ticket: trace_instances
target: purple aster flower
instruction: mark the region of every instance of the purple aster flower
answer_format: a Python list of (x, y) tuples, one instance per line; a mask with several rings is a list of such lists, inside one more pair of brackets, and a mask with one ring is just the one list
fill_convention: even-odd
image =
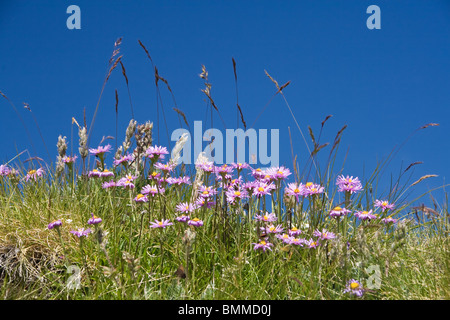
[(67, 155), (63, 157), (62, 160), (64, 163), (70, 165), (68, 164), (73, 164), (77, 158), (76, 154), (75, 156), (67, 156)]
[(48, 225), (48, 229), (52, 229), (56, 227), (57, 228), (61, 226), (62, 225), (62, 221), (59, 219), (57, 220), (56, 220), (52, 222)]
[(289, 244), (290, 244), (291, 240), (295, 239), (293, 238), (295, 237), (290, 236), (287, 234), (276, 234), (275, 237), (283, 241), (284, 243)]
[(104, 155), (104, 153), (109, 152), (112, 148), (112, 146), (108, 144), (109, 145), (104, 146), (100, 146), (97, 148), (96, 149), (90, 148), (89, 151), (92, 154), (99, 157)]
[(141, 193), (145, 195), (150, 195), (153, 197), (157, 194), (159, 193), (164, 195), (165, 189), (160, 186), (152, 185), (147, 185), (142, 188)]
[(11, 170), (7, 165), (0, 165), (0, 176), (6, 176), (10, 174)]
[(28, 171), (28, 172), (25, 178), (27, 182), (28, 181), (31, 179), (35, 179), (33, 180), (37, 181), (38, 177), (42, 177), (44, 173), (44, 170), (42, 168), (38, 168), (40, 169), (34, 170), (35, 169)]
[(252, 196), (254, 188), (257, 186), (259, 182), (257, 181), (250, 181), (242, 184), (241, 187), (246, 190), (250, 197), (251, 196)]
[(273, 250), (270, 248), (274, 245), (272, 243), (268, 242), (264, 241), (266, 240), (262, 240), (258, 243), (251, 243), (254, 244), (254, 250), (263, 250), (264, 253), (267, 249), (269, 250)]
[(164, 172), (164, 173), (168, 173), (173, 171), (175, 166), (175, 164), (169, 163), (164, 164), (159, 162), (155, 164), (154, 167)]
[(166, 228), (168, 226), (173, 225), (173, 222), (172, 224), (168, 218), (167, 220), (163, 220), (161, 221), (155, 220), (155, 222), (151, 222), (150, 228)]
[(372, 214), (372, 210), (368, 211), (357, 211), (355, 214), (356, 217), (362, 220), (369, 220), (376, 219), (377, 217), (376, 215)]
[(309, 248), (315, 248), (319, 246), (320, 244), (318, 240), (317, 241), (312, 239), (308, 240), (305, 240), (304, 242), (308, 247)]
[(208, 209), (216, 205), (214, 201), (208, 201), (208, 198), (200, 197), (195, 201), (195, 205), (197, 208), (206, 207)]
[(266, 175), (264, 170), (260, 168), (255, 169), (251, 168), (251, 170), (252, 170), (250, 174), (254, 179), (259, 180), (264, 179), (264, 178)]
[(303, 246), (305, 243), (305, 239), (297, 238), (292, 237), (291, 242), (290, 240), (289, 244)]
[(214, 172), (215, 170), (215, 168), (213, 162), (207, 162), (203, 163), (196, 165), (196, 168), (205, 172), (209, 174)]
[(80, 228), (77, 230), (73, 230), (69, 232), (80, 238), (83, 236), (87, 237), (90, 232), (91, 234), (92, 230), (90, 229), (89, 228), (85, 230), (84, 228)]
[(177, 221), (180, 222), (186, 222), (190, 220), (190, 216), (182, 214), (181, 216), (177, 217), (176, 218)]
[(181, 213), (185, 213), (185, 214), (193, 212), (196, 208), (196, 206), (192, 204), (190, 204), (186, 202), (182, 203), (181, 203), (176, 206), (176, 211)]
[(319, 184), (315, 184), (311, 182), (307, 182), (303, 187), (303, 191), (305, 196), (311, 196), (309, 195), (319, 194), (324, 192), (324, 187), (320, 186)]
[(142, 194), (139, 194), (133, 199), (137, 202), (148, 202), (148, 197), (146, 195)]
[(374, 204), (375, 207), (378, 207), (382, 209), (382, 211), (389, 210), (393, 210), (395, 205), (394, 204), (390, 204), (388, 201), (384, 200), (376, 200)]
[(165, 157), (164, 155), (169, 153), (166, 147), (158, 146), (151, 146), (146, 150), (146, 154), (152, 161), (156, 161), (160, 159), (164, 159)]
[(289, 169), (284, 167), (285, 166), (282, 166), (278, 167), (272, 167), (268, 169), (267, 168), (266, 175), (270, 176), (270, 179), (273, 180), (285, 180), (291, 173)]
[(336, 206), (330, 211), (329, 215), (334, 218), (338, 218), (347, 214), (351, 212), (351, 211), (345, 208), (339, 207), (341, 206)]
[(342, 292), (347, 293), (348, 293), (358, 296), (356, 297), (360, 297), (363, 295), (364, 291), (364, 290), (360, 282), (354, 279), (352, 279), (347, 282), (346, 289)]
[(225, 164), (221, 166), (216, 166), (214, 170), (215, 170), (216, 176), (219, 178), (231, 179), (231, 175), (233, 172), (233, 167), (226, 164)]
[(249, 168), (249, 165), (246, 163), (233, 163), (231, 164), (233, 168), (237, 170), (239, 172), (246, 168)]
[(270, 225), (268, 226), (259, 228), (262, 229), (260, 230), (268, 234), (270, 233), (274, 233), (275, 234), (283, 232), (284, 230), (282, 226), (283, 225), (276, 225), (278, 226)]
[(397, 219), (395, 219), (391, 217), (386, 217), (388, 218), (383, 218), (381, 221), (386, 224), (393, 224), (397, 222)]
[(322, 240), (326, 240), (336, 238), (336, 235), (334, 233), (330, 232), (326, 231), (328, 230), (323, 229), (321, 233), (319, 230), (315, 230), (313, 234), (315, 236)]
[(102, 222), (102, 219), (94, 215), (94, 213), (91, 213), (91, 217), (88, 221), (88, 224), (93, 225), (98, 224)]
[(260, 181), (256, 181), (254, 185), (253, 193), (252, 193), (256, 198), (260, 198), (266, 195), (270, 195), (272, 191), (276, 188), (274, 184), (272, 183), (268, 183), (270, 184)]
[(302, 232), (301, 230), (295, 227), (292, 227), (288, 232), (290, 236), (294, 236), (294, 237), (301, 234)]
[(167, 183), (171, 184), (170, 185), (174, 184), (178, 185), (185, 184), (189, 185), (191, 184), (190, 179), (190, 177), (186, 176), (182, 177), (175, 178), (171, 177), (170, 177), (166, 179)]
[(226, 192), (227, 202), (233, 204), (234, 204), (243, 199), (248, 198), (248, 193), (244, 190), (246, 189), (230, 189)]
[(128, 154), (123, 156), (118, 159), (116, 159), (113, 161), (113, 165), (116, 166), (117, 166), (121, 164), (128, 164), (135, 159), (133, 154)]
[(116, 186), (116, 183), (112, 180), (108, 182), (104, 182), (102, 185), (102, 188), (105, 189), (111, 188)]
[(348, 192), (352, 194), (354, 193), (362, 190), (362, 186), (361, 183), (357, 177), (353, 179), (353, 176), (349, 177), (348, 174), (345, 178), (343, 175), (339, 175), (337, 179), (336, 184), (339, 188), (338, 191), (341, 192)]
[(99, 177), (101, 176), (101, 172), (97, 169), (93, 169), (93, 170), (89, 172), (88, 176), (91, 177)]
[(188, 225), (194, 226), (196, 227), (203, 226), (203, 221), (197, 218), (193, 218), (195, 219), (192, 219), (188, 221)]
[(217, 194), (217, 190), (215, 188), (211, 186), (207, 186), (201, 185), (198, 190), (199, 190), (199, 196), (203, 198), (208, 198), (212, 197)]
[(274, 213), (270, 213), (266, 212), (266, 214), (262, 215), (255, 215), (255, 219), (256, 219), (260, 221), (269, 222), (273, 222), (277, 221), (277, 218), (275, 214)]
[(300, 196), (304, 196), (304, 191), (303, 186), (301, 183), (300, 185), (295, 183), (289, 183), (287, 187), (285, 189), (285, 194), (289, 195), (290, 196), (295, 196), (297, 201), (298, 202), (299, 202), (299, 198)]

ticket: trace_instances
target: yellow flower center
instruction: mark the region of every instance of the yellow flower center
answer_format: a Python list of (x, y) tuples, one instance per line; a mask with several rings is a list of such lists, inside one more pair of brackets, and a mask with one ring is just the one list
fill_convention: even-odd
[(381, 204), (384, 206), (387, 206), (388, 204), (388, 202), (387, 201), (383, 201)]
[(267, 220), (270, 218), (266, 215), (264, 215), (263, 218), (263, 220)]
[(163, 225), (163, 222), (159, 222), (158, 225), (161, 226)]
[(153, 172), (152, 175), (153, 177), (157, 176), (157, 172)]
[(241, 194), (241, 192), (237, 191), (236, 190), (234, 194), (237, 196), (240, 196)]
[(313, 192), (317, 192), (317, 189), (315, 188), (311, 188), (312, 193)]
[(368, 211), (365, 211), (361, 212), (361, 214), (366, 215), (368, 214)]
[(104, 173), (105, 171), (106, 173), (110, 171), (108, 169), (104, 169)]
[(38, 171), (34, 170), (31, 170), (27, 173), (30, 175), (32, 175), (36, 173)]
[(315, 246), (317, 243), (316, 242), (312, 242), (311, 245), (311, 246)]
[(140, 199), (144, 197), (144, 195), (142, 194), (138, 194), (137, 197), (137, 199)]
[(238, 163), (238, 166), (241, 167), (243, 165), (240, 163)]
[(342, 211), (342, 208), (338, 206), (334, 208), (333, 211)]
[(258, 168), (254, 171), (261, 172), (261, 170), (262, 169)]
[(274, 231), (275, 230), (275, 226), (274, 228), (273, 226), (269, 228), (269, 231)]
[(266, 242), (265, 241), (261, 241), (260, 244), (262, 245), (266, 245)]
[(200, 221), (198, 218), (193, 218), (195, 219), (193, 219), (191, 220), (197, 222)]
[(300, 190), (297, 188), (292, 192), (296, 193), (300, 193)]
[(294, 227), (290, 230), (292, 231), (296, 231), (299, 230), (295, 227)]
[(305, 186), (308, 187), (312, 186), (314, 184), (311, 182), (307, 182)]
[(99, 171), (96, 169), (92, 169), (94, 170), (92, 171), (97, 173)]
[(281, 171), (276, 172), (281, 175), (284, 173)]
[(205, 190), (205, 191), (202, 192), (202, 194), (206, 194), (204, 195), (209, 194), (209, 192)]
[(263, 192), (264, 190), (264, 188), (263, 187), (259, 187), (258, 190), (259, 192)]
[(359, 286), (359, 284), (355, 282), (353, 282), (350, 284), (350, 288), (353, 290), (358, 288)]

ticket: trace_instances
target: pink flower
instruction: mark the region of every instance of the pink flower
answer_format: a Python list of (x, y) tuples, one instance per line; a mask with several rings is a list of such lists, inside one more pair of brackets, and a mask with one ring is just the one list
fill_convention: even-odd
[(300, 196), (304, 196), (304, 192), (303, 185), (294, 183), (289, 183), (287, 187), (285, 189), (285, 194), (289, 195), (290, 196), (295, 196), (297, 201), (298, 202), (299, 202), (299, 198)]
[(108, 182), (104, 182), (102, 185), (102, 188), (105, 189), (111, 188), (116, 186), (116, 183), (112, 180)]
[(163, 220), (161, 221), (155, 220), (155, 222), (151, 222), (150, 228), (166, 228), (168, 226), (173, 225), (173, 222), (172, 224), (168, 218), (167, 220)]
[(118, 166), (118, 165), (126, 163), (127, 164), (134, 160), (134, 155), (132, 154), (128, 154), (123, 156), (118, 159), (114, 160), (113, 163), (114, 166)]
[(175, 178), (171, 177), (170, 177), (166, 179), (167, 183), (171, 184), (170, 185), (174, 184), (178, 185), (185, 184), (189, 185), (191, 184), (189, 180), (190, 180), (190, 177), (186, 176), (182, 177)]
[(141, 194), (147, 195), (151, 195), (153, 197), (157, 194), (159, 193), (164, 195), (165, 189), (160, 186), (152, 185), (147, 185), (143, 187), (141, 191)]
[(184, 213), (190, 213), (194, 211), (194, 210), (198, 208), (195, 205), (185, 202), (177, 205), (176, 208), (177, 212)]
[(345, 208), (339, 207), (341, 206), (336, 206), (330, 211), (329, 215), (334, 218), (338, 218), (347, 214), (351, 212), (351, 211)]
[(308, 240), (305, 240), (304, 243), (310, 248), (315, 248), (320, 245), (319, 241), (315, 241), (312, 239)]
[(249, 168), (249, 165), (246, 163), (233, 163), (231, 164), (233, 168), (234, 168), (239, 172), (244, 169), (247, 168)]
[(275, 227), (274, 225), (270, 225), (268, 226), (259, 228), (262, 229), (260, 230), (266, 233), (273, 233), (275, 234), (283, 232), (284, 229), (283, 229), (282, 225), (278, 225)]
[(362, 220), (369, 220), (376, 219), (377, 217), (376, 215), (372, 214), (372, 210), (368, 211), (357, 211), (355, 214), (356, 217)]
[(303, 191), (305, 196), (311, 196), (309, 195), (319, 194), (324, 192), (324, 187), (320, 186), (319, 184), (315, 184), (311, 182), (307, 182), (303, 187)]
[(164, 159), (165, 157), (164, 155), (169, 153), (166, 147), (158, 146), (150, 146), (146, 151), (146, 155), (154, 161), (156, 161), (160, 159)]
[(196, 165), (196, 168), (201, 170), (207, 173), (213, 173), (215, 169), (213, 162), (207, 162), (200, 164)]
[(73, 230), (69, 232), (80, 238), (83, 236), (87, 237), (90, 232), (91, 234), (92, 230), (90, 229), (89, 228), (85, 230), (84, 228), (80, 228), (77, 230)]
[(88, 221), (88, 224), (92, 225), (101, 223), (102, 221), (102, 219), (94, 215), (94, 213), (91, 213), (91, 217)]
[(206, 186), (202, 185), (199, 188), (199, 196), (203, 198), (208, 198), (212, 197), (217, 194), (217, 190), (213, 188), (215, 187), (210, 186)]
[(148, 197), (146, 195), (142, 194), (139, 194), (133, 199), (137, 202), (148, 202)]
[(379, 207), (383, 210), (381, 211), (389, 210), (393, 210), (395, 205), (394, 204), (390, 204), (388, 201), (384, 200), (376, 200), (374, 204), (375, 207)]
[(112, 148), (112, 146), (108, 144), (109, 145), (103, 146), (99, 146), (99, 147), (95, 149), (91, 148), (89, 150), (90, 153), (96, 155), (94, 156), (99, 156), (99, 157), (104, 155), (104, 153), (109, 152)]
[(182, 215), (178, 217), (176, 217), (176, 220), (179, 222), (186, 222), (190, 220), (190, 216), (186, 215), (182, 214), (184, 215)]
[(289, 243), (289, 244), (303, 246), (305, 243), (305, 239), (297, 238), (293, 238), (292, 236), (292, 238)]
[(258, 221), (271, 222), (277, 221), (277, 218), (275, 214), (274, 213), (270, 213), (266, 212), (266, 214), (262, 215), (255, 215), (255, 219), (260, 220)]
[(388, 218), (383, 218), (381, 221), (386, 224), (393, 224), (397, 222), (397, 219), (393, 219), (392, 217), (386, 217)]
[(62, 225), (62, 221), (59, 219), (57, 220), (56, 220), (52, 222), (48, 225), (48, 229), (52, 229), (56, 227), (57, 228), (61, 226)]
[(273, 250), (270, 248), (274, 245), (272, 243), (268, 242), (264, 241), (266, 240), (262, 240), (258, 243), (251, 243), (254, 244), (254, 250), (257, 250), (262, 249), (264, 253), (267, 249), (269, 250)]
[(364, 290), (360, 282), (354, 279), (352, 279), (347, 282), (346, 289), (342, 292), (347, 293), (348, 293), (358, 296), (356, 297), (360, 297), (364, 294)]
[(206, 207), (208, 209), (214, 206), (215, 204), (215, 202), (213, 201), (208, 201), (208, 198), (200, 197), (195, 201), (195, 205), (197, 208)]
[(28, 181), (31, 179), (35, 179), (33, 180), (37, 181), (38, 177), (42, 177), (44, 173), (44, 170), (42, 168), (38, 168), (40, 169), (34, 170), (35, 169), (28, 171), (28, 172), (25, 178), (27, 182)]
[(250, 175), (252, 175), (254, 179), (259, 180), (263, 179), (266, 175), (264, 170), (260, 168), (255, 169), (251, 168), (252, 171), (251, 171)]
[(226, 195), (228, 203), (234, 204), (243, 199), (248, 198), (248, 193), (244, 190), (246, 189), (229, 189), (226, 193)]
[(301, 234), (302, 232), (301, 230), (295, 227), (292, 227), (288, 232), (290, 236), (296, 236)]
[(203, 226), (203, 221), (197, 218), (193, 218), (195, 219), (192, 219), (188, 221), (188, 225), (194, 226), (196, 227)]
[(335, 238), (336, 237), (334, 233), (330, 232), (326, 231), (328, 230), (323, 229), (321, 233), (319, 230), (315, 230), (313, 234), (315, 236), (322, 240), (326, 240)]
[(348, 192), (352, 194), (354, 193), (362, 190), (362, 186), (361, 183), (357, 177), (353, 179), (353, 176), (349, 177), (348, 175), (345, 177), (342, 175), (337, 178), (336, 185), (339, 187), (338, 191), (341, 192)]
[(226, 164), (224, 164), (224, 165), (216, 167), (215, 168), (215, 172), (217, 176), (221, 176), (223, 178), (225, 176), (231, 175), (233, 171), (233, 167)]
[(69, 164), (73, 164), (77, 158), (76, 154), (75, 156), (67, 156), (67, 155), (62, 158), (62, 160), (63, 162), (69, 165)]
[(269, 168), (266, 172), (267, 173), (265, 174), (270, 176), (272, 180), (285, 180), (291, 173), (289, 169), (284, 167), (285, 166), (281, 166), (279, 167), (273, 167)]
[(11, 170), (7, 165), (0, 165), (0, 176), (6, 176), (10, 174)]
[(290, 244), (290, 242), (295, 238), (287, 234), (276, 234), (275, 237), (283, 241), (284, 243), (289, 244)]
[(260, 181), (256, 181), (254, 186), (253, 193), (252, 193), (255, 197), (260, 198), (266, 195), (268, 195), (276, 188), (274, 184), (272, 183), (268, 183), (270, 184)]
[(159, 162), (155, 164), (154, 167), (166, 173), (172, 172), (175, 166), (175, 164), (169, 163), (164, 164)]

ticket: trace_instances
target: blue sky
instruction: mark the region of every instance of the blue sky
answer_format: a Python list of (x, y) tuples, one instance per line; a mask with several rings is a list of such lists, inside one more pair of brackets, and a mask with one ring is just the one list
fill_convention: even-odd
[[(281, 95), (274, 98), (255, 123), (257, 116), (276, 91), (274, 86), (264, 73), (265, 69), (281, 84), (291, 81), (284, 93), (304, 134), (309, 124), (317, 135), (322, 121), (329, 114), (333, 115), (324, 128), (321, 141), (332, 144), (337, 131), (344, 125), (349, 125), (343, 136), (336, 166), (340, 168), (346, 158), (343, 174), (368, 177), (377, 164), (388, 156), (394, 146), (399, 145), (416, 129), (427, 123), (441, 124), (417, 132), (397, 154), (382, 177), (384, 188), (388, 188), (391, 172), (395, 177), (412, 162), (423, 161), (416, 168), (411, 182), (426, 174), (436, 174), (440, 176), (422, 182), (420, 188), (424, 190), (444, 185), (449, 178), (450, 131), (450, 0), (424, 1), (363, 1), (115, 1), (15, 1), (1, 0), (0, 8), (0, 89), (15, 105), (26, 123), (36, 149), (35, 154), (18, 116), (5, 99), (1, 99), (0, 137), (2, 142), (0, 161), (6, 162), (25, 149), (47, 161), (47, 154), (31, 114), (23, 108), (23, 101), (30, 105), (52, 157), (56, 157), (56, 143), (58, 135), (66, 135), (75, 152), (79, 144), (76, 129), (71, 142), (71, 117), (82, 123), (84, 107), (90, 125), (101, 89), (115, 40), (123, 36), (121, 52), (129, 80), (135, 118), (141, 123), (150, 120), (157, 124), (156, 97), (152, 67), (137, 39), (142, 41), (149, 51), (160, 75), (169, 81), (179, 107), (186, 115), (191, 127), (196, 119), (204, 121), (204, 130), (212, 125), (206, 121), (206, 106), (203, 81), (198, 77), (202, 65), (206, 66), (212, 86), (212, 95), (228, 128), (236, 128), (237, 112), (232, 57), (237, 61), (239, 102), (248, 125), (256, 129), (280, 129), (280, 163), (292, 168), (288, 126), (291, 130), (294, 152), (298, 155), (300, 168), (305, 164), (307, 149)], [(115, 89), (119, 95), (119, 145), (131, 116), (127, 90), (121, 71), (117, 68), (107, 83), (100, 105), (90, 145), (95, 147), (103, 136), (115, 136)], [(180, 126), (169, 92), (160, 86), (169, 133)], [(67, 7), (73, 3), (81, 8), (81, 30), (70, 30), (66, 27)], [(366, 25), (368, 6), (374, 4), (381, 8), (381, 30), (369, 30)], [(160, 144), (167, 144), (166, 130), (160, 117)], [(213, 126), (225, 130), (218, 115), (214, 113)], [(330, 149), (328, 145), (320, 159), (326, 158)]]

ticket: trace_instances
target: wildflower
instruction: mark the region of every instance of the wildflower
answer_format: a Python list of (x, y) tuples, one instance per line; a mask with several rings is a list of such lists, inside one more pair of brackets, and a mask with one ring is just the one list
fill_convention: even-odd
[(315, 241), (312, 239), (308, 240), (305, 240), (304, 243), (310, 248), (315, 248), (320, 245), (319, 241)]
[(272, 222), (277, 221), (277, 218), (275, 214), (274, 213), (270, 213), (270, 215), (267, 211), (265, 215), (256, 215), (255, 218), (260, 221), (268, 222)]
[(196, 163), (196, 168), (201, 170), (207, 173), (213, 173), (215, 169), (213, 162), (210, 162), (206, 161), (208, 162), (197, 164)]
[(249, 165), (246, 163), (233, 163), (231, 164), (233, 168), (234, 168), (239, 172), (246, 168), (249, 168)]
[(175, 178), (171, 177), (170, 177), (166, 179), (167, 183), (171, 184), (169, 185), (175, 184), (177, 185), (186, 184), (190, 185), (190, 177), (186, 176), (182, 177)]
[(83, 236), (87, 237), (90, 232), (91, 234), (92, 230), (88, 228), (88, 229), (85, 230), (84, 228), (80, 228), (77, 230), (73, 230), (69, 232), (75, 235), (80, 238)]
[(391, 224), (391, 223), (393, 224), (397, 222), (397, 219), (393, 219), (392, 217), (386, 217), (388, 218), (383, 218), (381, 221), (386, 224)]
[(102, 188), (105, 189), (111, 188), (116, 186), (116, 183), (112, 180), (108, 182), (104, 182), (102, 185)]
[(198, 190), (199, 190), (199, 196), (203, 198), (209, 198), (217, 194), (217, 190), (212, 187), (213, 186), (207, 186), (201, 185)]
[(44, 170), (42, 168), (38, 168), (40, 169), (34, 170), (35, 169), (28, 171), (28, 172), (25, 178), (27, 182), (28, 181), (31, 179), (34, 179), (36, 182), (38, 177), (42, 177), (44, 173)]
[(176, 218), (177, 221), (180, 222), (186, 222), (190, 220), (190, 216), (182, 214), (181, 216), (177, 217)]
[(195, 227), (203, 226), (203, 221), (197, 218), (193, 218), (195, 219), (192, 219), (188, 221), (188, 225), (197, 226)]
[(315, 230), (313, 234), (315, 236), (322, 240), (326, 240), (336, 238), (336, 235), (334, 233), (326, 231), (324, 228), (321, 233), (319, 230)]
[(113, 161), (113, 165), (116, 166), (126, 163), (127, 164), (134, 160), (134, 155), (132, 154), (128, 154), (123, 156), (118, 159), (116, 159)]
[(302, 231), (301, 230), (296, 228), (297, 227), (292, 227), (288, 232), (290, 236), (296, 236), (302, 233)]
[(292, 237), (289, 243), (289, 244), (303, 246), (305, 243), (305, 239), (297, 238)]
[(267, 249), (269, 250), (273, 250), (270, 247), (274, 246), (273, 245), (273, 244), (269, 242), (264, 241), (266, 240), (262, 240), (258, 243), (251, 243), (254, 244), (254, 250), (262, 249), (264, 253)]
[(260, 198), (263, 196), (268, 195), (272, 192), (271, 191), (275, 189), (275, 185), (272, 183), (267, 184), (267, 183), (260, 181), (256, 181), (254, 187), (253, 192), (252, 194), (256, 196), (254, 197)]
[(97, 169), (93, 169), (93, 170), (89, 172), (88, 176), (91, 177), (100, 177), (100, 173), (101, 174), (99, 170)]
[(228, 187), (230, 188), (234, 187), (238, 187), (243, 183), (242, 176), (237, 177), (239, 178), (233, 179), (231, 180), (230, 183)]
[(284, 229), (283, 229), (282, 225), (278, 225), (275, 227), (274, 225), (270, 225), (268, 226), (259, 228), (261, 229), (261, 231), (268, 233), (275, 233), (275, 234), (283, 232)]
[(250, 174), (254, 179), (259, 180), (263, 179), (266, 175), (264, 171), (260, 168), (256, 168), (258, 169), (250, 169), (252, 170)]
[(374, 204), (375, 207), (378, 207), (382, 209), (382, 211), (388, 210), (392, 210), (394, 208), (394, 204), (390, 204), (388, 201), (384, 200), (376, 200)]
[(146, 195), (142, 194), (139, 194), (133, 199), (137, 202), (148, 202), (148, 197)]
[(11, 170), (7, 165), (0, 165), (0, 176), (6, 176), (10, 174)]
[(351, 194), (362, 190), (362, 186), (361, 183), (357, 177), (353, 179), (353, 176), (349, 177), (348, 175), (345, 177), (342, 175), (337, 178), (336, 184), (339, 188), (338, 191), (341, 192), (348, 192)]
[(220, 176), (224, 177), (223, 176), (232, 174), (233, 170), (233, 167), (226, 164), (224, 164), (224, 165), (216, 167), (215, 166), (215, 171), (216, 175)]
[(283, 241), (284, 243), (289, 244), (290, 244), (291, 240), (292, 240), (295, 238), (287, 234), (276, 234), (275, 237)]
[(168, 218), (167, 220), (163, 220), (161, 221), (155, 220), (155, 222), (151, 222), (150, 228), (166, 228), (168, 226), (173, 225), (173, 222), (172, 224)]
[(137, 178), (136, 176), (128, 175), (124, 177), (120, 178), (116, 185), (119, 186), (130, 189), (132, 189), (136, 186), (133, 183), (133, 181)]
[(269, 177), (273, 180), (285, 180), (291, 173), (289, 169), (284, 167), (285, 166), (281, 166), (279, 167), (273, 167), (269, 168), (266, 172), (266, 175), (271, 176)]
[(164, 159), (165, 157), (164, 155), (169, 153), (166, 147), (158, 146), (151, 146), (146, 150), (146, 154), (152, 161), (156, 161), (160, 159)]
[(376, 215), (372, 214), (372, 210), (368, 211), (357, 211), (355, 214), (356, 217), (362, 220), (369, 220), (376, 219)]
[(347, 214), (352, 211), (345, 208), (339, 207), (341, 206), (336, 206), (329, 212), (330, 217), (337, 218), (343, 216)]
[(258, 185), (258, 181), (250, 181), (242, 184), (241, 187), (245, 190), (246, 190), (250, 197), (251, 196), (252, 196), (254, 188)]
[(56, 220), (52, 222), (48, 225), (48, 229), (58, 228), (62, 225), (62, 221), (59, 219), (57, 220)]
[(88, 221), (88, 224), (93, 225), (98, 224), (102, 222), (102, 219), (94, 215), (94, 213), (91, 213), (91, 217)]
[(74, 163), (77, 158), (76, 154), (75, 156), (67, 156), (67, 155), (63, 157), (62, 160), (65, 164), (69, 165)]
[(315, 184), (311, 182), (309, 182), (304, 185), (304, 191), (303, 191), (305, 196), (308, 196), (316, 194), (323, 193), (324, 191), (324, 187), (320, 186), (319, 184)]
[(213, 201), (208, 201), (208, 198), (200, 197), (195, 201), (196, 208), (205, 207), (208, 209), (214, 206), (215, 204), (215, 202)]
[(248, 193), (243, 189), (236, 189), (238, 190), (229, 189), (226, 193), (228, 203), (234, 204), (236, 202), (245, 198), (248, 198)]
[(303, 184), (290, 183), (289, 183), (287, 187), (285, 189), (285, 194), (289, 195), (290, 196), (295, 196), (298, 203), (300, 195), (301, 196), (304, 196)]
[(164, 194), (165, 190), (164, 188), (154, 185), (147, 185), (141, 189), (141, 194), (154, 196), (159, 193), (162, 194)]
[(190, 204), (186, 202), (182, 203), (181, 203), (176, 206), (176, 210), (179, 212), (184, 213), (188, 213), (193, 212), (196, 208), (196, 206), (192, 204)]
[(165, 174), (170, 172), (174, 170), (175, 165), (171, 163), (168, 163), (164, 164), (159, 162), (155, 164), (155, 168), (156, 168), (164, 172)]
[(99, 146), (99, 147), (95, 149), (91, 148), (89, 150), (90, 153), (96, 156), (101, 157), (107, 152), (111, 152), (110, 151), (112, 147), (112, 146), (108, 144), (109, 145), (103, 146)]
[(354, 279), (352, 279), (347, 282), (346, 289), (342, 292), (347, 293), (348, 293), (358, 296), (356, 297), (360, 297), (363, 295), (364, 291), (364, 290), (360, 282)]

